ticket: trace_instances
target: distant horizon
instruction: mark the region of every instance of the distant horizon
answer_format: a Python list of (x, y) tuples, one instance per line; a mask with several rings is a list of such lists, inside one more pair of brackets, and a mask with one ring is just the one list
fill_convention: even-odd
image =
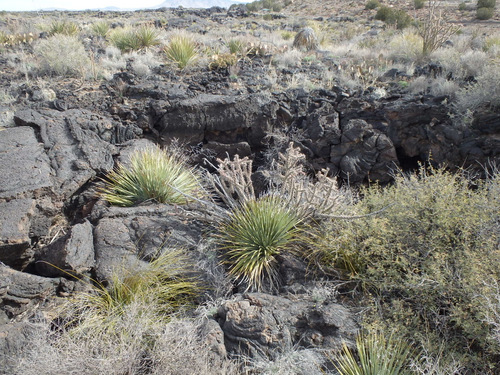
[[(121, 10), (134, 10), (160, 7), (166, 0), (78, 0), (14, 0), (0, 0), (0, 11), (10, 11), (14, 12), (21, 11), (62, 10), (72, 11), (97, 10), (101, 10), (109, 8), (117, 8)], [(249, 1), (237, 0), (231, 0), (233, 2), (244, 3)], [(212, 0), (215, 4), (217, 0)], [(189, 4), (189, 0), (185, 2)]]

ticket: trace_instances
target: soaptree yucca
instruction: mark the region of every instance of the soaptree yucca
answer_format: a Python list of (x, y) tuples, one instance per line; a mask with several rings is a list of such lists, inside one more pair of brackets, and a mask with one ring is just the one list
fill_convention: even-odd
[(298, 226), (301, 222), (300, 218), (292, 208), (288, 207), (279, 196), (265, 196), (245, 203), (240, 207), (234, 208), (228, 219), (222, 225), (220, 239), (222, 247), (225, 251), (225, 263), (229, 265), (229, 273), (241, 281), (247, 283), (248, 287), (260, 290), (266, 279), (270, 287), (275, 286), (278, 280), (277, 273), (277, 256), (284, 250), (291, 247), (299, 231)]
[(196, 171), (188, 166), (177, 156), (159, 148), (154, 147), (135, 152), (131, 157), (130, 166), (121, 165), (107, 176), (100, 190), (101, 196), (111, 204), (119, 206), (129, 206), (148, 201), (171, 204), (184, 204), (189, 202), (192, 197), (200, 195), (201, 187)]

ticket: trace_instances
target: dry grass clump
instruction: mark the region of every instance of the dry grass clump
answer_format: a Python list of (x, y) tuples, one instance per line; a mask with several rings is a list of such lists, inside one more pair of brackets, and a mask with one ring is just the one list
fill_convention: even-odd
[(39, 324), (36, 333), (30, 337), (30, 341), (18, 358), (18, 365), (11, 375), (71, 375), (77, 373), (83, 375), (107, 374), (114, 375), (132, 374), (179, 375), (205, 374), (210, 375), (235, 375), (241, 373), (237, 360), (229, 360), (214, 353), (208, 342), (201, 332), (202, 322), (190, 319), (174, 319), (169, 322), (159, 320), (147, 310), (147, 306), (130, 306), (129, 310), (117, 324), (113, 333), (105, 333), (101, 331), (87, 331), (85, 335), (77, 334), (65, 329), (52, 331), (49, 324)]
[(298, 32), (294, 38), (293, 47), (300, 49), (304, 49), (307, 51), (317, 50), (319, 43), (315, 33), (313, 29), (309, 27), (306, 27)]
[(85, 77), (90, 65), (90, 60), (82, 42), (77, 37), (61, 34), (57, 34), (49, 38), (43, 40), (39, 40), (34, 46), (34, 54), (39, 72), (43, 74), (76, 77)]
[(185, 275), (190, 271), (189, 261), (180, 251), (173, 250), (165, 252), (149, 264), (144, 264), (142, 268), (115, 270), (109, 289), (101, 285), (86, 293), (78, 293), (66, 303), (58, 326), (52, 327), (48, 324), (41, 324), (36, 335), (30, 338), (29, 344), (19, 356), (19, 365), (14, 374), (74, 374), (76, 370), (81, 374), (193, 374), (200, 373), (215, 374), (225, 368), (230, 373), (236, 373), (234, 364), (214, 354), (210, 349), (209, 343), (200, 332), (201, 322), (174, 319), (180, 312), (188, 307), (199, 290), (199, 286)]

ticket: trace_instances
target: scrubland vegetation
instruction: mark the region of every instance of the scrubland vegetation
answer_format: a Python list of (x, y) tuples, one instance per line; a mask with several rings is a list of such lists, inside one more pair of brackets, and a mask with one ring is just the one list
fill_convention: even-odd
[[(199, 336), (200, 321), (213, 314), (219, 299), (232, 293), (227, 278), (246, 289), (272, 292), (280, 289), (276, 268), (280, 255), (288, 252), (308, 261), (312, 274), (337, 280), (336, 292), (351, 306), (360, 309), (362, 332), (355, 348), (328, 354), (330, 364), (313, 363), (318, 373), (365, 374), (492, 374), (500, 372), (500, 173), (494, 167), (481, 179), (464, 171), (456, 173), (426, 165), (411, 173), (395, 172), (393, 185), (381, 187), (374, 182), (361, 188), (342, 187), (324, 170), (312, 177), (300, 165), (304, 156), (291, 146), (276, 152), (263, 170), (267, 185), (264, 195), (255, 194), (248, 159), (221, 160), (215, 177), (187, 166), (185, 157), (156, 149), (133, 155), (130, 166), (121, 166), (105, 178), (99, 194), (112, 205), (129, 206), (151, 202), (182, 205), (195, 202), (203, 207), (215, 264), (227, 271), (219, 276), (222, 291), (206, 291), (196, 278), (189, 260), (178, 250), (171, 258), (159, 256), (145, 269), (119, 271), (108, 287), (86, 279), (89, 290), (68, 300), (54, 325), (42, 323), (19, 363), (18, 374), (174, 374), (301, 373), (283, 365), (250, 363), (246, 358), (220, 358)], [(76, 17), (1, 14), (0, 48), (5, 67), (18, 79), (2, 85), (0, 103), (14, 106), (21, 85), (53, 88), (69, 79), (95, 87), (110, 81), (116, 73), (127, 71), (144, 80), (154, 80), (168, 72), (181, 80), (201, 72), (223, 72), (229, 84), (246, 85), (248, 77), (239, 73), (256, 58), (266, 58), (262, 71), (267, 80), (258, 89), (284, 90), (298, 86), (306, 91), (339, 85), (351, 95), (363, 93), (442, 96), (448, 102), (457, 127), (470, 127), (470, 112), (479, 109), (500, 110), (500, 30), (447, 23), (447, 13), (434, 2), (413, 1), (404, 10), (371, 0), (360, 8), (368, 22), (305, 19), (296, 15), (286, 19), (263, 19), (259, 11), (277, 14), (290, 4), (263, 0), (247, 5), (254, 21), (236, 17), (222, 27), (213, 27), (205, 33), (164, 28), (155, 13), (136, 13), (133, 18), (105, 13), (105, 20), (87, 14)], [(477, 10), (461, 4), (459, 10), (481, 20), (499, 16), (494, 1), (478, 1)], [(433, 74), (415, 75), (415, 70), (436, 67)], [(394, 79), (385, 75), (391, 68), (398, 72)]]

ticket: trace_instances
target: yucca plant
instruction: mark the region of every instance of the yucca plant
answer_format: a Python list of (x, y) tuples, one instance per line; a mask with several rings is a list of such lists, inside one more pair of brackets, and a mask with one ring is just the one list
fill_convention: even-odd
[(241, 281), (247, 283), (248, 288), (262, 289), (266, 277), (271, 288), (277, 286), (278, 278), (276, 267), (278, 255), (284, 250), (291, 247), (299, 231), (300, 218), (292, 208), (287, 206), (279, 196), (271, 195), (245, 202), (241, 207), (235, 208), (226, 221), (222, 225), (220, 239), (221, 246), (225, 251), (225, 263), (229, 265), (229, 273)]
[(55, 21), (50, 25), (49, 32), (50, 35), (61, 34), (71, 36), (75, 35), (79, 33), (80, 29), (76, 23), (69, 21), (64, 20), (62, 21)]
[(121, 29), (117, 29), (110, 33), (109, 39), (111, 43), (123, 52), (128, 52), (140, 49), (140, 43), (133, 30)]
[(140, 26), (135, 32), (135, 36), (141, 49), (149, 48), (159, 44), (160, 42), (159, 37), (159, 33), (154, 27), (146, 26)]
[(199, 55), (198, 49), (195, 41), (191, 37), (183, 35), (177, 35), (172, 38), (168, 46), (165, 47), (164, 50), (168, 60), (169, 60), (176, 64), (178, 68), (182, 70), (193, 63), (197, 59)]
[(91, 28), (94, 33), (99, 36), (104, 37), (102, 38), (106, 37), (110, 29), (110, 25), (109, 22), (105, 21), (100, 21), (93, 24), (92, 24)]
[(171, 204), (186, 204), (194, 197), (200, 196), (201, 186), (196, 171), (187, 165), (177, 156), (157, 147), (151, 147), (132, 154), (130, 166), (121, 165), (107, 176), (100, 190), (100, 195), (111, 204), (119, 206), (130, 206), (147, 201)]
[(190, 272), (188, 259), (181, 250), (168, 250), (152, 261), (134, 269), (117, 269), (113, 274), (107, 288), (99, 283), (88, 292), (78, 294), (65, 305), (66, 314), (74, 321), (78, 319), (79, 325), (77, 331), (92, 329), (112, 330), (123, 316), (128, 313), (130, 309), (144, 309), (146, 315), (153, 316), (157, 319), (168, 319), (179, 310), (190, 305), (198, 291), (199, 287), (196, 281), (186, 276)]
[(409, 369), (410, 361), (414, 355), (413, 349), (407, 342), (397, 339), (392, 335), (387, 339), (381, 333), (371, 333), (367, 334), (360, 334), (356, 340), (356, 355), (344, 344), (342, 352), (335, 362), (335, 366), (340, 375), (409, 375), (414, 373)]

